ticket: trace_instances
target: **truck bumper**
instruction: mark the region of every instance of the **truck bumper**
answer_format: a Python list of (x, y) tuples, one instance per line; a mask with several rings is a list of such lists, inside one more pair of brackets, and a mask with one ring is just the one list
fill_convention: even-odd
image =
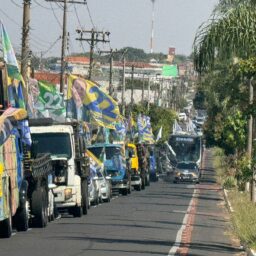
[(141, 179), (139, 175), (135, 175), (131, 176), (131, 185), (134, 186), (142, 184), (141, 183)]

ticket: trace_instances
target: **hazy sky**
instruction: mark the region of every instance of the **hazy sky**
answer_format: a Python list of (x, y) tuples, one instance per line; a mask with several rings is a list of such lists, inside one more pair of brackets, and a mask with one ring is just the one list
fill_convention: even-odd
[[(119, 49), (126, 46), (130, 46), (143, 49), (148, 53), (150, 49), (151, 19), (152, 6), (150, 0), (87, 0), (93, 23), (97, 29), (102, 30), (110, 31), (111, 47)], [(168, 53), (168, 46), (176, 46), (176, 53), (186, 54), (190, 54), (195, 33), (199, 25), (208, 19), (214, 7), (218, 2), (218, 0), (156, 0), (155, 9), (155, 29), (154, 52), (159, 52)], [(37, 56), (41, 51), (45, 52), (51, 45), (62, 33), (60, 26), (57, 21), (56, 16), (62, 24), (62, 9), (60, 4), (50, 3), (43, 0), (32, 0), (31, 13), (31, 48)], [(0, 18), (6, 27), (16, 51), (20, 50), (21, 38), (22, 12), (22, 0), (0, 0)], [(70, 34), (70, 52), (82, 52), (83, 50), (79, 42), (75, 40), (76, 36), (75, 30), (80, 27), (75, 11), (74, 4), (69, 4), (68, 21), (68, 30)], [(92, 29), (92, 24), (87, 9), (85, 5), (76, 5), (77, 12), (82, 26), (86, 29)], [(55, 46), (47, 53), (47, 56), (60, 56), (60, 39)], [(109, 50), (109, 45), (98, 44), (99, 49)], [(87, 52), (88, 44), (84, 42), (84, 47)]]

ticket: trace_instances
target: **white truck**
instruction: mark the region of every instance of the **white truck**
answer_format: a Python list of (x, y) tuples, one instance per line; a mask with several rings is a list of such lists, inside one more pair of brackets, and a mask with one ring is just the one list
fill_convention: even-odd
[(89, 159), (85, 156), (86, 148), (86, 143), (83, 135), (79, 133), (79, 125), (77, 122), (73, 122), (61, 124), (55, 124), (51, 121), (47, 119), (36, 119), (30, 122), (30, 126), (32, 139), (33, 151), (35, 154), (50, 153), (54, 172), (53, 173), (53, 181), (56, 186), (53, 190), (55, 197), (55, 202), (57, 207), (60, 212), (67, 211), (75, 217), (80, 217), (84, 214), (86, 214), (89, 206), (88, 193), (88, 184), (87, 179), (89, 175)]

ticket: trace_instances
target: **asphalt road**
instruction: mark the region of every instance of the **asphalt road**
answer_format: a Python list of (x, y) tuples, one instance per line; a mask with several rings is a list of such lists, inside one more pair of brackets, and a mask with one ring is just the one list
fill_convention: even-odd
[[(144, 191), (133, 191), (131, 195), (115, 198), (109, 203), (105, 203), (89, 210), (89, 214), (80, 219), (66, 216), (50, 224), (44, 229), (32, 229), (27, 232), (14, 234), (11, 239), (0, 239), (0, 256), (78, 256), (82, 255), (91, 256), (103, 256), (168, 255), (203, 255), (216, 256), (237, 255), (241, 251), (231, 244), (229, 238), (225, 233), (228, 227), (228, 222), (221, 194), (214, 182), (214, 173), (209, 163), (204, 175), (204, 180), (201, 185), (178, 184), (162, 181), (153, 184)], [(211, 160), (209, 155), (207, 161)]]

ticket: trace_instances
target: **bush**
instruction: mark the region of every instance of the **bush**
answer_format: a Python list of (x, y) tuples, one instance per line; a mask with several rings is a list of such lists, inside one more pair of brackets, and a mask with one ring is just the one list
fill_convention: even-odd
[(236, 188), (237, 184), (237, 181), (235, 177), (233, 176), (228, 176), (224, 179), (223, 186), (225, 189), (231, 189)]

